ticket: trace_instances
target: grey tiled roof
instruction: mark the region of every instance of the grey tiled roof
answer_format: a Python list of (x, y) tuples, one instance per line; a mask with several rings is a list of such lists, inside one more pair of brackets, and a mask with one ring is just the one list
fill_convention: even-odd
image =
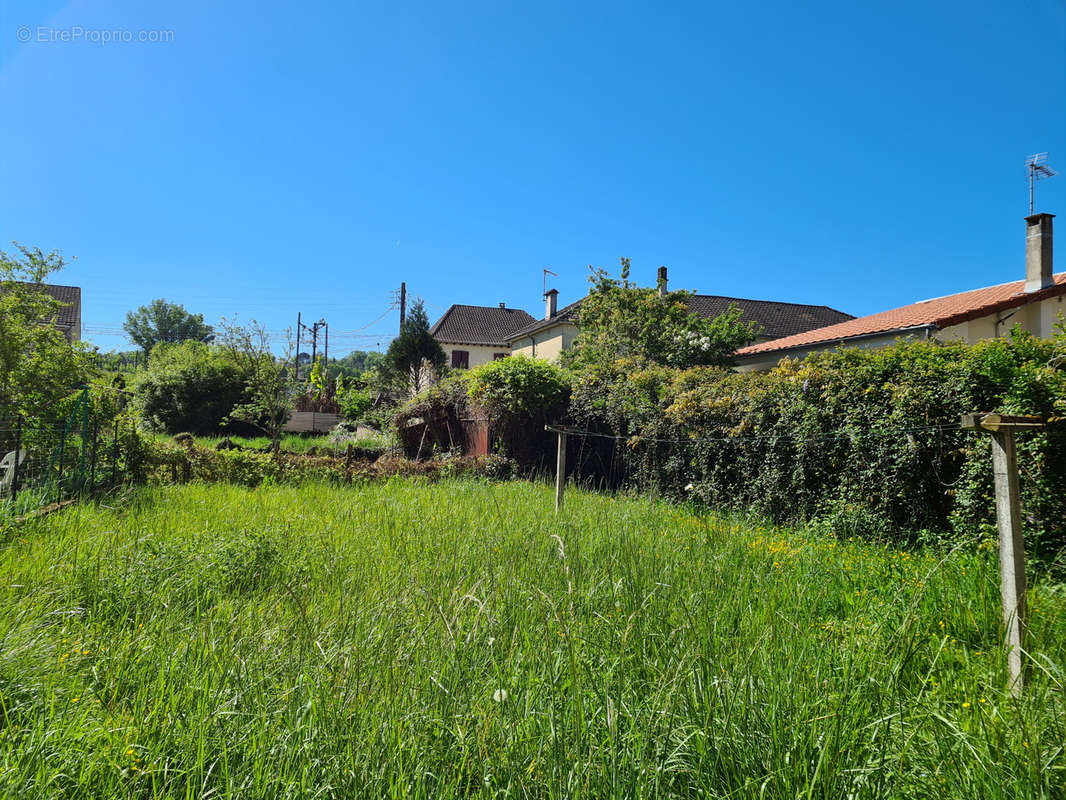
[[(761, 328), (760, 339), (775, 339), (854, 319), (852, 315), (821, 305), (811, 305), (697, 294), (690, 297), (690, 309), (706, 319), (713, 319), (726, 312), (731, 303), (735, 303), (742, 311), (742, 322), (755, 321)], [(509, 338), (512, 342), (563, 322), (575, 323), (574, 318), (581, 299), (561, 309), (552, 319), (542, 319), (514, 332)]]
[(726, 312), (730, 303), (735, 303), (742, 311), (741, 319), (745, 322), (755, 321), (761, 328), (760, 338), (773, 339), (791, 335), (853, 319), (853, 315), (848, 314), (823, 305), (811, 305), (707, 295), (693, 295), (690, 301), (690, 309), (706, 318), (712, 319)]
[[(57, 326), (63, 328), (70, 328), (78, 325), (80, 319), (81, 291), (80, 287), (47, 284), (39, 284), (40, 287), (56, 300), (63, 304), (58, 311), (56, 321)], [(31, 287), (38, 286), (38, 284), (20, 282), (21, 286)]]
[(522, 309), (503, 308), (496, 306), (479, 306), (455, 304), (451, 306), (433, 326), (430, 332), (437, 341), (448, 343), (506, 347), (514, 330), (532, 323), (534, 318)]

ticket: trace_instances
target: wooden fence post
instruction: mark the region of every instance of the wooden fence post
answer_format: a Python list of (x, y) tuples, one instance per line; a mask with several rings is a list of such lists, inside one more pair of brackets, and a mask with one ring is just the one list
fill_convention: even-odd
[(1006, 632), (1005, 641), (1008, 651), (1009, 685), (1012, 695), (1019, 696), (1024, 688), (1024, 673), (1022, 661), (1027, 615), (1024, 541), (1022, 534), (1020, 495), (1015, 436), (1016, 431), (1041, 429), (1045, 424), (1039, 418), (976, 413), (962, 416), (962, 428), (970, 430), (981, 430), (991, 433), (999, 548), (1001, 598)]

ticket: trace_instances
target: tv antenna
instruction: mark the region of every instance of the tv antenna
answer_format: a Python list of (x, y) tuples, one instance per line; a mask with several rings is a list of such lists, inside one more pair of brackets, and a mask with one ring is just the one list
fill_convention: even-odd
[(1025, 162), (1029, 185), (1029, 214), (1031, 217), (1034, 213), (1034, 187), (1036, 182), (1042, 179), (1052, 177), (1058, 173), (1047, 165), (1047, 159), (1048, 153), (1038, 153), (1028, 157)]
[(547, 294), (547, 276), (550, 275), (558, 277), (558, 275), (552, 271), (544, 267), (543, 272), (543, 294)]

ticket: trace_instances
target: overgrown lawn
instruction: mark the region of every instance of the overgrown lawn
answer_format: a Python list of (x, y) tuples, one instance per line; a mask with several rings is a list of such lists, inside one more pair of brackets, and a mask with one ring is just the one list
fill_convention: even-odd
[(525, 483), (396, 480), (354, 488), (200, 485), (146, 489), (10, 529), (0, 557), (0, 795), (14, 797), (764, 797), (1061, 797), (1066, 783), (1066, 590), (1037, 580), (1031, 599), (1031, 686), (1021, 701), (1005, 693), (995, 551), (910, 552), (694, 513), (661, 503), (570, 491), (564, 512), (556, 519), (548, 486)]

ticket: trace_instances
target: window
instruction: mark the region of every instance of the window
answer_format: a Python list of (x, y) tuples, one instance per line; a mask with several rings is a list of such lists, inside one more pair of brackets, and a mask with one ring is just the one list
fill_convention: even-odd
[(495, 360), (501, 360), (508, 357), (511, 354), (507, 353), (494, 353), (493, 358)]
[(469, 368), (469, 352), (462, 350), (453, 350), (451, 354), (451, 367), (457, 369), (465, 369)]

